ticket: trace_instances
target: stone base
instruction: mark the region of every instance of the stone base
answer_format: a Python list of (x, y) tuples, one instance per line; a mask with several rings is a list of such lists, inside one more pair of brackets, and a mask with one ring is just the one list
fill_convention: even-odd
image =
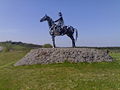
[(66, 61), (71, 62), (77, 63), (78, 62), (100, 62), (104, 61), (109, 62), (113, 61), (112, 57), (110, 56), (109, 55), (107, 51), (106, 50), (102, 50), (87, 48), (38, 48), (40, 49), (35, 49), (31, 50), (28, 54), (15, 64), (14, 65), (14, 66), (25, 65), (40, 64), (45, 64), (58, 63), (62, 63)]

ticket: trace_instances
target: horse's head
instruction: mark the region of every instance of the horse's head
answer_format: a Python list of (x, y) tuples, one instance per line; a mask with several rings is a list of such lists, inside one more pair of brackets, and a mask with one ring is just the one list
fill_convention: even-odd
[(54, 21), (52, 20), (53, 19), (46, 15), (42, 18), (41, 18), (40, 22), (47, 21), (48, 21), (48, 24), (50, 28), (51, 28), (51, 27), (54, 23)]
[(41, 18), (40, 22), (41, 22), (45, 21), (49, 19), (49, 16), (45, 15), (45, 16)]

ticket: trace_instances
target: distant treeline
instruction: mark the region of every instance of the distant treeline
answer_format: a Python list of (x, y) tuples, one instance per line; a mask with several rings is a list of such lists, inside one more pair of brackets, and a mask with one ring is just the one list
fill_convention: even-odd
[(46, 44), (42, 45), (32, 44), (20, 42), (8, 41), (3, 41), (5, 42), (0, 42), (0, 47), (1, 45), (4, 49), (4, 51), (15, 51), (28, 50), (40, 48), (52, 48), (52, 45), (50, 44)]
[(14, 45), (18, 45), (30, 48), (39, 48), (43, 46), (41, 45), (32, 44), (20, 42), (8, 41), (4, 41), (6, 42), (0, 42), (0, 45), (5, 46), (3, 45), (9, 44)]
[(77, 47), (80, 48), (89, 48), (100, 49), (103, 50), (101, 49), (105, 50), (108, 50), (112, 52), (120, 52), (120, 47), (86, 47), (82, 46), (84, 47)]
[(82, 46), (77, 48), (90, 48), (103, 49), (120, 49), (120, 47), (92, 47)]
[(42, 46), (42, 45), (31, 44), (20, 42), (8, 41), (4, 41), (6, 42), (0, 42), (0, 46), (4, 48), (4, 50), (2, 50), (7, 52), (8, 51), (19, 51), (28, 50), (28, 51), (32, 49), (39, 48), (43, 47)]

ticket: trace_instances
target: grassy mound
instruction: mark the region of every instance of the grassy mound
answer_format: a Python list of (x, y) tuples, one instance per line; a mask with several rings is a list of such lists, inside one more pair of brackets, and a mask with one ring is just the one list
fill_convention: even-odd
[(108, 63), (107, 62), (95, 63), (81, 63), (73, 64), (66, 62), (62, 64), (58, 64), (42, 65), (38, 65), (24, 66), (14, 67), (13, 64), (23, 57), (28, 51), (26, 50), (21, 51), (3, 52), (0, 53), (0, 90), (115, 90), (120, 89), (120, 53), (111, 53), (111, 56), (117, 61)]

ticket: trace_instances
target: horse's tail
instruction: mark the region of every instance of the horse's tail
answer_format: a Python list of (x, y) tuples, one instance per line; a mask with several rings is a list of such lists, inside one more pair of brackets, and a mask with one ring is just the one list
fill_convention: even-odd
[(77, 42), (78, 34), (78, 30), (75, 28), (74, 27), (76, 34), (76, 40)]

